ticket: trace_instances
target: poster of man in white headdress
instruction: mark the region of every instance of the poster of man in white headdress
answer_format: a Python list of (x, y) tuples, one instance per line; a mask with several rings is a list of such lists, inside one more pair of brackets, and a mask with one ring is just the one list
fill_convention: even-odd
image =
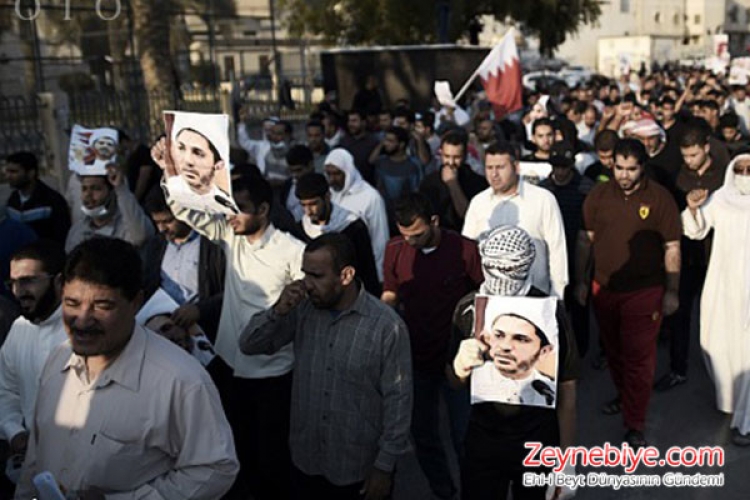
[(160, 287), (142, 307), (136, 316), (136, 322), (141, 325), (168, 339), (191, 354), (205, 367), (215, 358), (215, 352), (212, 344), (199, 325), (195, 323), (188, 328), (184, 328), (176, 323), (172, 318), (172, 313), (180, 306)]
[(554, 408), (556, 404), (558, 369), (559, 333), (556, 317), (557, 300), (552, 298), (517, 297), (477, 295), (475, 302), (475, 317), (474, 336), (487, 347), (484, 364), (473, 371), (471, 378), (471, 403), (489, 402)]
[(106, 175), (106, 167), (110, 164), (116, 163), (117, 159), (118, 139), (118, 131), (111, 128), (88, 129), (79, 125), (74, 125), (71, 132), (68, 166), (70, 170), (82, 175)]
[(185, 207), (212, 213), (237, 214), (238, 210), (232, 197), (229, 164), (229, 138), (228, 133), (229, 121), (227, 115), (166, 111), (164, 115), (166, 134), (166, 187), (173, 199)]

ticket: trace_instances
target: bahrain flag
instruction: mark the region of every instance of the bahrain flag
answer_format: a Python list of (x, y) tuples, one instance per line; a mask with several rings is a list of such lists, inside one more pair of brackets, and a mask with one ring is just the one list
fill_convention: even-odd
[(500, 43), (493, 48), (478, 68), (478, 73), (488, 99), (493, 105), (496, 120), (500, 120), (506, 115), (522, 108), (522, 83), (520, 61), (515, 41), (514, 31), (511, 27), (505, 35)]

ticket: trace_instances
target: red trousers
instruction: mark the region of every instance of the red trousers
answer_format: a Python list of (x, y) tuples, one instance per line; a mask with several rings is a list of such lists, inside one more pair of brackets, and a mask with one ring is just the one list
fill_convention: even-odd
[(647, 288), (631, 292), (613, 292), (594, 282), (592, 288), (592, 302), (599, 325), (601, 338), (613, 380), (621, 400), (622, 414), (626, 428), (641, 431), (645, 428), (645, 418), (651, 393), (656, 363), (657, 343), (662, 317), (662, 303), (664, 288), (660, 286)]

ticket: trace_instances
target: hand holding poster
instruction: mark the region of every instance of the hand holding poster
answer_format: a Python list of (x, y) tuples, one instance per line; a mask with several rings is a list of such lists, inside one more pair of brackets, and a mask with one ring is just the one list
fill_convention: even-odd
[(163, 289), (159, 288), (142, 307), (135, 317), (137, 323), (163, 336), (191, 354), (205, 367), (215, 358), (215, 352), (210, 341), (198, 324), (196, 323), (187, 328), (180, 327), (172, 319), (172, 315), (179, 307), (178, 303)]
[(163, 149), (163, 158), (156, 160), (164, 170), (166, 179), (166, 186), (171, 198), (182, 206), (210, 213), (235, 214), (239, 212), (232, 197), (229, 164), (229, 144), (228, 131), (229, 121), (227, 115), (194, 113), (167, 111), (164, 115), (166, 134), (166, 139)]
[(117, 162), (118, 134), (117, 130), (108, 128), (89, 129), (75, 124), (72, 129), (69, 150), (68, 169), (83, 176), (96, 175), (107, 175), (107, 166)]
[(484, 364), (473, 370), (471, 377), (471, 403), (496, 402), (515, 405), (537, 406), (554, 408), (556, 404), (559, 340), (556, 316), (557, 298), (541, 298), (477, 295), (475, 302), (475, 319), (474, 336), (487, 347)]

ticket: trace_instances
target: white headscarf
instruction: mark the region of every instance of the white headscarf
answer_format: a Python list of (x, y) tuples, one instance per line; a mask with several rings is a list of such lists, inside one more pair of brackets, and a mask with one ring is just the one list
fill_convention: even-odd
[(339, 204), (345, 196), (354, 194), (360, 190), (361, 185), (364, 181), (361, 176), (355, 165), (353, 157), (348, 151), (342, 148), (337, 148), (329, 153), (324, 162), (325, 165), (332, 165), (343, 172), (345, 175), (345, 180), (344, 185), (341, 191), (337, 191), (330, 189), (332, 202)]
[[(729, 210), (738, 211), (745, 214), (744, 221), (744, 227), (736, 227), (736, 235), (745, 235), (745, 241), (737, 241), (742, 244), (737, 246), (737, 250), (742, 254), (737, 257), (746, 262), (750, 262), (750, 194), (746, 195), (741, 194), (736, 185), (735, 180), (737, 176), (734, 172), (734, 165), (741, 160), (750, 161), (750, 154), (740, 154), (733, 159), (726, 170), (724, 185), (712, 195), (712, 203), (719, 207), (723, 207)], [(746, 312), (745, 321), (745, 326), (750, 328), (750, 286), (744, 290), (745, 297), (743, 306)], [(747, 265), (747, 274), (743, 283), (750, 283), (750, 265)]]

